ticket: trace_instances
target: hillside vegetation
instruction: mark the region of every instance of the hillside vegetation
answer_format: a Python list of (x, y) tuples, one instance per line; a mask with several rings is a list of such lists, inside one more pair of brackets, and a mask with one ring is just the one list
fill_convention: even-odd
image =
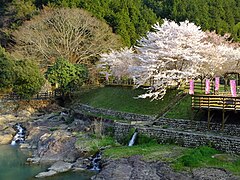
[(150, 99), (136, 99), (137, 96), (141, 94), (146, 90), (142, 89), (134, 89), (127, 87), (103, 87), (105, 88), (100, 88), (88, 90), (87, 92), (82, 93), (76, 97), (79, 101), (76, 102), (78, 102), (89, 105), (95, 107), (115, 110), (118, 111), (134, 113), (140, 114), (151, 115), (161, 115), (173, 105), (178, 99), (181, 95), (180, 94), (179, 95), (177, 90), (171, 90), (171, 92), (167, 93), (163, 100), (154, 101), (150, 101)]
[[(173, 20), (177, 22), (183, 21), (187, 19), (202, 27), (203, 30), (215, 30), (218, 34), (223, 34), (227, 32), (232, 34), (232, 36), (236, 41), (240, 40), (240, 0), (220, 0), (216, 1), (208, 0), (190, 0), (186, 1), (176, 0), (90, 0), (40, 0), (26, 0), (22, 1), (14, 0), (4, 0), (0, 6), (1, 18), (0, 27), (13, 29), (22, 24), (21, 22), (29, 19), (36, 14), (38, 14), (38, 11), (47, 5), (54, 7), (74, 7), (86, 9), (99, 18), (106, 21), (112, 28), (115, 33), (120, 34), (125, 45), (129, 46), (135, 44), (137, 39), (145, 35), (146, 32), (150, 30), (151, 25), (158, 21), (165, 18)], [(6, 46), (6, 38), (12, 37), (5, 31), (1, 33), (1, 44)]]

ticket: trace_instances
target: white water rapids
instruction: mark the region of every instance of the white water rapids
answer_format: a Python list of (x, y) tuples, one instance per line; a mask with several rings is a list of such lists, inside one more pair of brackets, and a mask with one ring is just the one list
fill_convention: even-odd
[(15, 145), (21, 143), (23, 143), (25, 140), (25, 127), (24, 129), (20, 123), (18, 123), (15, 125), (17, 133), (16, 134), (13, 139), (11, 143), (11, 145)]

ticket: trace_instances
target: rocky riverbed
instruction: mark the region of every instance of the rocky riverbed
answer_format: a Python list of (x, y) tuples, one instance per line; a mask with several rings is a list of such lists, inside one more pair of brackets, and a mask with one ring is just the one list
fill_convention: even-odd
[[(84, 132), (86, 134), (93, 132), (93, 123), (90, 119), (83, 116), (72, 117), (70, 111), (64, 108), (58, 107), (51, 111), (40, 113), (32, 109), (22, 110), (15, 113), (6, 113), (0, 115), (0, 144), (10, 144), (10, 143), (15, 133), (13, 126), (20, 121), (27, 130), (27, 134), (25, 143), (21, 144), (20, 148), (33, 150), (33, 155), (27, 159), (29, 163), (51, 163), (51, 165), (46, 172), (41, 172), (35, 176), (39, 178), (48, 176), (52, 176), (56, 174), (72, 170), (84, 170), (91, 165), (91, 158), (87, 158), (90, 154), (87, 150), (76, 145), (78, 132)], [(97, 180), (123, 180), (138, 179), (153, 180), (157, 179), (184, 180), (190, 179), (199, 180), (235, 180), (239, 179), (223, 169), (209, 168), (201, 168), (195, 169), (191, 172), (185, 173), (174, 172), (167, 163), (161, 162), (146, 162), (141, 159), (141, 156), (133, 156), (128, 158), (123, 158), (118, 160), (108, 159), (102, 159), (102, 170), (91, 178)]]
[(199, 168), (195, 169), (191, 172), (186, 173), (174, 172), (167, 163), (161, 162), (146, 162), (141, 160), (141, 156), (132, 156), (132, 157), (115, 160), (108, 160), (104, 162), (102, 171), (93, 177), (91, 179), (98, 180), (155, 180), (239, 180), (240, 178), (235, 176), (228, 172), (223, 169), (213, 168)]

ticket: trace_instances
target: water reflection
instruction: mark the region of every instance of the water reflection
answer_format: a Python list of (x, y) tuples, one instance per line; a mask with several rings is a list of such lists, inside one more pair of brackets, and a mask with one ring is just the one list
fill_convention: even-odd
[[(25, 163), (27, 158), (27, 157), (31, 156), (31, 152), (27, 151), (23, 151), (21, 150), (16, 146), (4, 145), (0, 145), (0, 180), (30, 180), (37, 179), (33, 177), (36, 175), (40, 172), (44, 171), (50, 166), (46, 165), (29, 165)], [(93, 176), (92, 172), (66, 172), (68, 173), (63, 173), (52, 177), (46, 178), (43, 179), (50, 180), (77, 180), (75, 179), (82, 180), (89, 180), (91, 176)]]

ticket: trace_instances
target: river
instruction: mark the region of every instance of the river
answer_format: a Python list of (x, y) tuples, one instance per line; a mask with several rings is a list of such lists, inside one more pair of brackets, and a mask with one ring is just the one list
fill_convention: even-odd
[[(50, 166), (46, 165), (32, 165), (26, 164), (26, 161), (27, 157), (31, 156), (31, 152), (29, 151), (24, 151), (20, 150), (17, 146), (5, 145), (0, 145), (0, 180), (30, 180), (37, 179), (33, 177), (36, 175), (40, 172), (47, 170), (47, 168)], [(84, 172), (77, 171), (75, 172), (60, 173), (58, 175), (47, 178), (44, 178), (44, 180), (89, 180), (91, 176), (94, 176), (93, 172), (87, 172), (89, 171)]]

